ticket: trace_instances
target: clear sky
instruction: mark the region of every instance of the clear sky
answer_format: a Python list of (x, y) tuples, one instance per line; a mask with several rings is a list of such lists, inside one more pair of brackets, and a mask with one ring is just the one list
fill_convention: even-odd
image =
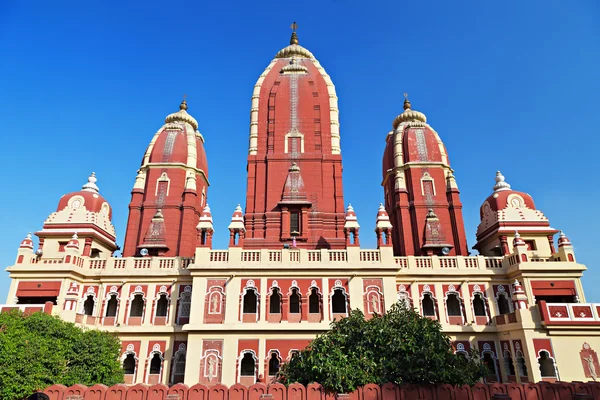
[[(63, 194), (79, 189), (91, 171), (96, 171), (101, 192), (111, 204), (119, 242), (122, 246), (132, 185), (144, 151), (166, 115), (177, 110), (183, 93), (206, 141), (211, 186), (208, 193), (215, 223), (215, 248), (227, 248), (227, 224), (236, 205), (245, 201), (250, 99), (254, 83), (278, 50), (288, 44), (291, 21), (298, 21), (300, 44), (312, 51), (333, 79), (339, 97), (345, 201), (353, 204), (360, 222), (362, 247), (375, 248), (374, 223), (378, 205), (382, 200), (381, 161), (386, 135), (395, 116), (402, 111), (403, 92), (408, 92), (414, 109), (424, 112), (447, 146), (461, 194), (469, 243), (473, 246), (481, 202), (491, 193), (495, 172), (500, 169), (514, 189), (529, 192), (555, 228), (564, 230), (575, 246), (577, 259), (588, 266), (584, 281), (588, 301), (600, 302), (600, 273), (594, 260), (600, 219), (595, 205), (600, 193), (597, 167), (600, 77), (600, 4), (597, 0), (413, 1), (366, 1), (345, 0), (245, 2), (237, 1), (22, 1), (0, 0), (0, 120), (1, 126), (0, 267), (14, 264), (17, 247), (28, 231), (38, 231)], [(6, 298), (9, 282), (8, 274), (0, 271), (0, 304)]]

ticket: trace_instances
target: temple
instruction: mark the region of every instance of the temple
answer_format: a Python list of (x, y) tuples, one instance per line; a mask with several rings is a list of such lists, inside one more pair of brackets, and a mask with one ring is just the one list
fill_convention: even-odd
[[(440, 134), (430, 125), (424, 113), (415, 110), (407, 97), (397, 117), (390, 116), (391, 131), (373, 139), (386, 141), (382, 161), (382, 204), (373, 204), (372, 216), (358, 215), (343, 194), (341, 133), (336, 92), (332, 79), (310, 51), (300, 45), (295, 29), (288, 46), (278, 51), (256, 82), (251, 99), (246, 201), (233, 209), (227, 232), (215, 232), (208, 195), (209, 185), (205, 139), (185, 100), (150, 139), (133, 184), (123, 247), (120, 256), (109, 202), (101, 195), (102, 177), (91, 174), (80, 190), (64, 195), (36, 234), (37, 247), (30, 233), (20, 244), (14, 264), (6, 268), (12, 279), (7, 301), (0, 310), (46, 311), (82, 326), (118, 332), (122, 342), (122, 361), (127, 383), (248, 384), (272, 382), (281, 365), (336, 319), (346, 317), (351, 309), (361, 309), (367, 317), (383, 313), (397, 301), (440, 323), (457, 353), (469, 358), (471, 349), (476, 349), (487, 368), (486, 382), (595, 381), (600, 373), (600, 304), (587, 304), (581, 281), (585, 266), (577, 262), (573, 245), (564, 233), (554, 228), (529, 194), (512, 188), (500, 172), (490, 171), (489, 193), (483, 193), (474, 254), (469, 253), (458, 184)], [(213, 235), (229, 235), (228, 249), (212, 249)], [(376, 235), (377, 249), (362, 249), (360, 237)], [(367, 218), (375, 226), (374, 232), (360, 231)], [(207, 132), (208, 143), (217, 132)]]

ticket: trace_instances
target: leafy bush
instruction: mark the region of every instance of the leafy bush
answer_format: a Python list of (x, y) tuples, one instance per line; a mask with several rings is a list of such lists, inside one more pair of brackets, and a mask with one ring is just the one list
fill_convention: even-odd
[(23, 314), (19, 309), (0, 313), (0, 399), (12, 400), (21, 399), (31, 394), (36, 390), (43, 389), (53, 384), (63, 384), (68, 386), (79, 383), (88, 386), (99, 383), (111, 385), (123, 382), (123, 372), (119, 358), (121, 346), (118, 337), (114, 334), (93, 330), (83, 330), (72, 324), (44, 313)]
[(442, 332), (440, 323), (424, 317), (400, 304), (395, 304), (386, 314), (365, 320), (363, 313), (358, 310), (352, 311), (349, 317), (333, 322), (330, 330), (320, 335), (311, 342), (307, 348), (293, 356), (291, 360), (282, 366), (278, 376), (279, 381), (286, 384), (297, 382), (305, 385), (314, 382), (320, 383), (327, 392), (340, 393), (348, 393), (368, 383), (382, 384), (390, 382), (398, 384), (407, 383), (422, 384), (426, 383), (439, 384), (474, 384), (485, 376), (485, 366), (481, 364), (477, 353), (473, 352), (468, 359), (454, 354), (449, 337)]

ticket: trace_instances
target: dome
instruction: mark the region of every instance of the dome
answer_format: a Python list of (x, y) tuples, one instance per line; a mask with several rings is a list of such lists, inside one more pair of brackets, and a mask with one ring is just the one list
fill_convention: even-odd
[(477, 229), (477, 238), (485, 236), (489, 230), (493, 227), (499, 226), (501, 232), (507, 231), (514, 232), (514, 228), (509, 228), (512, 226), (527, 227), (527, 229), (549, 229), (549, 222), (546, 216), (541, 211), (536, 209), (533, 199), (529, 194), (523, 192), (512, 190), (510, 185), (506, 182), (504, 177), (499, 170), (495, 177), (496, 182), (493, 188), (494, 192), (485, 200), (480, 208), (480, 215), (481, 221)]
[(109, 204), (99, 193), (98, 185), (96, 185), (97, 179), (93, 171), (88, 178), (88, 182), (84, 185), (80, 191), (69, 193), (62, 196), (57, 207), (57, 212), (63, 211), (67, 207), (74, 211), (82, 207), (84, 207), (88, 212), (101, 213), (107, 216), (109, 221), (112, 220), (112, 209)]
[(505, 177), (498, 170), (495, 177), (496, 183), (493, 188), (494, 192), (486, 199), (480, 208), (480, 216), (483, 217), (487, 209), (494, 212), (507, 209), (508, 208), (524, 208), (532, 210), (536, 210), (536, 208), (532, 197), (526, 193), (512, 190), (510, 185), (505, 181)]
[(100, 195), (98, 187), (96, 184), (97, 180), (95, 173), (92, 172), (88, 179), (87, 183), (83, 185), (80, 191), (69, 193), (61, 197), (58, 204), (56, 212), (52, 213), (47, 219), (44, 224), (44, 228), (46, 228), (60, 224), (67, 224), (71, 227), (76, 224), (88, 225), (89, 224), (97, 226), (110, 235), (114, 240), (115, 234), (115, 230), (112, 224), (112, 209), (108, 202)]
[(191, 115), (187, 113), (188, 106), (186, 100), (182, 100), (179, 111), (168, 115), (165, 119), (165, 123), (154, 136), (147, 150), (142, 163), (142, 167), (152, 164), (181, 164), (202, 171), (208, 181), (208, 166), (206, 154), (204, 147), (204, 139), (201, 133), (197, 130), (198, 126), (197, 122)]

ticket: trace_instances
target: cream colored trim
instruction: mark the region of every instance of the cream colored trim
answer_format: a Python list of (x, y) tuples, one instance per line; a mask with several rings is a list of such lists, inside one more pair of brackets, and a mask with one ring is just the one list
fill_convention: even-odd
[(288, 145), (289, 140), (287, 139), (292, 138), (299, 137), (300, 139), (300, 153), (304, 153), (304, 135), (301, 133), (297, 131), (293, 132), (289, 132), (285, 135), (284, 140), (284, 153), (287, 154), (289, 150), (289, 143)]
[[(341, 154), (340, 137), (338, 99), (336, 94), (335, 87), (330, 77), (318, 61), (308, 51), (311, 60), (325, 81), (329, 97), (329, 106), (331, 138), (331, 144), (332, 154)], [(258, 143), (258, 117), (260, 92), (262, 87), (262, 83), (277, 61), (277, 58), (284, 58), (285, 49), (283, 49), (262, 73), (254, 87), (252, 99), (250, 131), (249, 155), (256, 155)]]
[(265, 69), (258, 79), (255, 85), (251, 101), (250, 135), (249, 146), (249, 155), (257, 155), (258, 137), (258, 117), (259, 105), (260, 93), (264, 80), (268, 74), (277, 62), (277, 59), (274, 59)]

